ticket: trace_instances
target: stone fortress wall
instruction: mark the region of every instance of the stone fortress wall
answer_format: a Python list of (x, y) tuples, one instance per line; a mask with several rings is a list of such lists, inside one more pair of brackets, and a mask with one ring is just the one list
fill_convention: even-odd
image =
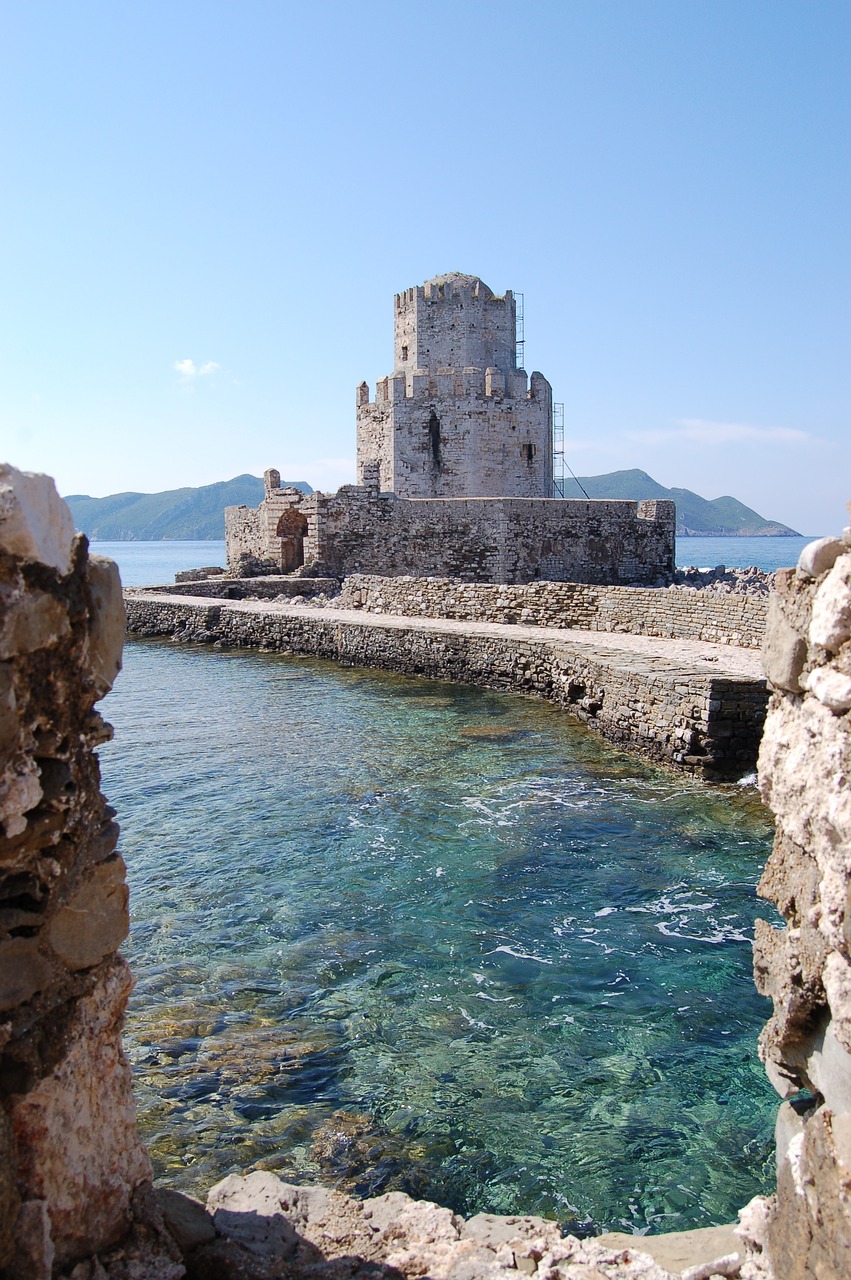
[[(553, 581), (652, 583), (665, 579), (674, 569), (675, 507), (669, 499), (634, 502), (502, 498), (402, 499), (373, 487), (343, 486), (335, 495), (303, 494), (296, 490), (270, 488), (256, 512), (242, 507), (226, 509), (226, 540), (229, 572), (238, 574), (244, 557), (266, 562), (270, 573), (296, 567), (286, 556), (315, 567), (315, 572), (342, 578), (354, 573), (397, 575), (443, 575), (470, 581), (522, 583), (541, 578)], [(299, 531), (291, 539), (281, 532), (288, 527)], [(300, 538), (301, 545), (296, 555), (291, 544)]]
[(416, 619), (307, 607), (301, 602), (207, 601), (142, 591), (125, 592), (129, 632), (145, 636), (169, 636), (178, 641), (311, 655), (362, 666), (513, 691), (552, 701), (617, 745), (674, 768), (709, 778), (739, 778), (754, 768), (765, 713), (766, 683), (752, 672), (724, 668), (717, 657), (667, 655), (640, 643), (628, 649), (603, 642), (590, 632), (582, 639), (576, 632), (432, 619)]
[(265, 496), (258, 510), (237, 507), (226, 510), (227, 559), (230, 572), (239, 572), (241, 561), (266, 562), (269, 572), (307, 569), (340, 577), (355, 573), (447, 575), (469, 581), (522, 582), (537, 580), (653, 584), (674, 570), (675, 514), (673, 502), (570, 501), (553, 497), (552, 391), (544, 375), (516, 368), (514, 295), (497, 296), (477, 277), (451, 273), (399, 294), (394, 301), (394, 373), (378, 382), (374, 403), (364, 382), (356, 394), (357, 485), (343, 487), (335, 494), (304, 495), (280, 487), (279, 472), (267, 470)]

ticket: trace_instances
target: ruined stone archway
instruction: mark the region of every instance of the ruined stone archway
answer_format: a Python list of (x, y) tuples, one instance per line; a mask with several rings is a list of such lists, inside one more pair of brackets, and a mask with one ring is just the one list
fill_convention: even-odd
[(306, 516), (294, 508), (290, 508), (281, 515), (276, 528), (276, 535), (281, 541), (280, 555), (282, 572), (288, 573), (304, 565), (304, 541), (308, 532), (308, 522)]

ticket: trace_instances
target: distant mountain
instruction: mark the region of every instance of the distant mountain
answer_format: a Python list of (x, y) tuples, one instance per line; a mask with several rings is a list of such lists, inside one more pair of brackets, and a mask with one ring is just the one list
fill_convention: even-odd
[(796, 535), (796, 531), (783, 524), (766, 519), (733, 497), (725, 496), (712, 500), (706, 500), (688, 489), (664, 487), (642, 470), (632, 469), (601, 475), (565, 479), (565, 498), (582, 498), (581, 485), (592, 499), (624, 499), (637, 500), (655, 498), (675, 500), (677, 515), (677, 534), (681, 536), (775, 536)]
[[(196, 488), (184, 488), (152, 494), (130, 492), (98, 498), (82, 495), (72, 495), (65, 498), (72, 512), (76, 527), (91, 539), (107, 541), (180, 540), (224, 540), (224, 507), (244, 504), (255, 508), (265, 495), (263, 479), (244, 473), (230, 480)], [(291, 484), (308, 494), (313, 490), (304, 482), (281, 481), (283, 485)]]

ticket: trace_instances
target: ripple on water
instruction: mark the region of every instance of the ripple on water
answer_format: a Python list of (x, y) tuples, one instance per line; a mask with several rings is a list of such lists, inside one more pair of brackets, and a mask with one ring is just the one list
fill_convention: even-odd
[(688, 1227), (722, 1221), (771, 1181), (773, 1098), (754, 1051), (767, 1006), (752, 989), (749, 942), (755, 913), (771, 914), (753, 892), (772, 835), (767, 817), (750, 788), (713, 788), (661, 773), (608, 747), (553, 708), (513, 696), (294, 659), (135, 642), (108, 708), (117, 739), (101, 750), (105, 790), (120, 812), (132, 893), (131, 959), (138, 981), (127, 1026), (141, 1121), (159, 1175), (196, 1193), (226, 1173), (255, 1165), (298, 1181), (321, 1179), (366, 1195), (397, 1187), (463, 1210), (554, 1214), (575, 1229)]

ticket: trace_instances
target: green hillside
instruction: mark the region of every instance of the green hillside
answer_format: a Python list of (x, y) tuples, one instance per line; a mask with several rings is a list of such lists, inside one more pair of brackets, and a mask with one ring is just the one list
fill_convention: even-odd
[(796, 531), (781, 523), (766, 519), (733, 497), (725, 496), (709, 501), (688, 489), (664, 487), (642, 470), (632, 469), (597, 476), (571, 477), (565, 479), (565, 498), (583, 498), (582, 488), (592, 499), (624, 499), (637, 500), (655, 498), (672, 499), (677, 504), (677, 535), (712, 536), (774, 536), (795, 535)]
[[(264, 486), (262, 479), (245, 473), (230, 480), (196, 488), (184, 488), (151, 494), (129, 492), (96, 499), (86, 495), (72, 495), (65, 498), (72, 512), (76, 527), (93, 539), (105, 541), (188, 540), (224, 540), (224, 508), (233, 505), (256, 507), (263, 498)], [(293, 484), (307, 494), (313, 491), (305, 482), (284, 481), (283, 484)]]

